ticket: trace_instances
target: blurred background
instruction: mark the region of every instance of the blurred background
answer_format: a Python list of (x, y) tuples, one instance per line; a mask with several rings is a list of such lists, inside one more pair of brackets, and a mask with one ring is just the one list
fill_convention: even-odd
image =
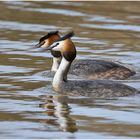
[[(83, 138), (140, 138), (140, 96), (120, 98), (116, 100), (97, 100), (80, 97), (68, 97), (54, 94), (51, 88), (51, 78), (44, 74), (45, 70), (50, 70), (52, 63), (52, 58), (49, 52), (29, 52), (28, 49), (38, 43), (39, 38), (45, 35), (50, 31), (59, 30), (61, 35), (63, 35), (72, 30), (76, 33), (72, 39), (76, 46), (78, 52), (77, 59), (89, 59), (93, 58), (100, 59), (107, 59), (120, 62), (127, 65), (139, 73), (140, 71), (140, 2), (96, 2), (66, 2), (54, 1), (50, 2), (36, 1), (1, 1), (0, 4), (0, 127), (0, 138)], [(140, 90), (139, 74), (129, 81), (124, 83)]]

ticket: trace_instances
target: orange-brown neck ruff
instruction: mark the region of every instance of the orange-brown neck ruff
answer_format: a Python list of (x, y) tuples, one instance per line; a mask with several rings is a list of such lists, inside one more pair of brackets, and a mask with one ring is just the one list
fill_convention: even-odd
[(56, 41), (61, 37), (58, 35), (53, 35), (51, 36), (47, 39), (44, 41), (48, 43), (48, 46), (52, 44), (52, 43)]
[(71, 40), (72, 39), (66, 39), (65, 41), (64, 39), (63, 46), (62, 51), (61, 49), (62, 54), (66, 60), (71, 62), (75, 59), (76, 55), (76, 50), (75, 46)]
[(39, 43), (42, 43), (40, 42), (45, 41), (45, 39), (47, 39), (53, 35), (58, 35), (59, 31), (50, 31), (52, 32), (48, 32), (48, 34), (44, 36), (39, 39)]
[[(47, 41), (48, 45), (48, 46), (52, 44), (52, 43), (56, 41), (61, 37), (58, 35), (54, 35), (50, 36), (47, 40), (48, 42)], [(51, 54), (55, 57), (61, 57), (61, 52), (57, 51), (51, 50)]]

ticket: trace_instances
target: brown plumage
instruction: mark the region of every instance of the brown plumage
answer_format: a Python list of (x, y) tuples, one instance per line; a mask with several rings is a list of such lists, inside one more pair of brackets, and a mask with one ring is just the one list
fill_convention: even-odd
[[(121, 97), (125, 96), (134, 95), (138, 93), (138, 92), (136, 89), (120, 83), (118, 82), (113, 81), (109, 80), (67, 80), (67, 75), (70, 68), (72, 62), (75, 57), (73, 57), (74, 53), (76, 57), (76, 50), (75, 46), (73, 44), (72, 45), (70, 40), (65, 40), (68, 39), (64, 37), (61, 39), (65, 38), (64, 40), (62, 40), (55, 42), (47, 48), (49, 49), (58, 50), (61, 52), (62, 56), (62, 60), (59, 67), (54, 76), (52, 84), (54, 90), (62, 94), (74, 95), (81, 96), (85, 96), (97, 98), (106, 98)], [(67, 58), (65, 57), (65, 53), (67, 53)], [(71, 61), (70, 61), (66, 59), (71, 59)], [(68, 41), (70, 42), (68, 43), (67, 41)], [(73, 49), (75, 48), (75, 50)], [(116, 65), (115, 63), (114, 65)], [(70, 56), (71, 55), (73, 56)]]
[[(134, 75), (136, 72), (126, 67), (116, 63), (102, 60), (76, 60), (72, 65), (69, 73), (77, 76), (81, 78), (92, 79), (108, 79), (121, 80), (129, 78), (129, 77)], [(44, 35), (40, 40), (40, 47), (46, 48), (54, 42), (68, 36), (68, 34), (62, 38), (60, 38), (60, 36), (58, 33), (58, 31), (48, 33), (45, 37)], [(76, 51), (73, 42), (71, 41), (72, 40), (68, 38), (64, 41), (63, 45), (62, 52), (66, 52), (64, 54), (64, 56), (68, 61), (74, 60), (72, 59), (76, 57), (75, 55), (76, 54), (72, 53)], [(62, 56), (60, 51), (57, 51), (51, 50), (51, 54), (52, 54), (54, 58), (60, 59), (60, 61), (57, 62), (60, 62), (61, 60)], [(41, 43), (44, 42), (43, 44)]]
[(44, 40), (45, 42), (46, 43), (48, 44), (46, 45), (50, 45), (54, 42), (60, 38), (61, 37), (57, 34), (53, 35), (50, 36), (50, 37)]
[(76, 51), (75, 47), (73, 43), (70, 39), (66, 39), (63, 44), (64, 48), (63, 46), (62, 51), (63, 55), (67, 61), (73, 61), (75, 59), (76, 55)]
[(102, 60), (81, 60), (79, 61), (80, 60), (76, 61), (72, 64), (70, 71), (70, 74), (76, 75), (81, 78), (84, 77), (82, 78), (91, 79), (108, 79), (117, 80), (121, 80), (129, 78), (129, 77), (134, 75), (136, 73), (132, 70), (128, 69), (128, 68), (113, 62), (106, 61)]

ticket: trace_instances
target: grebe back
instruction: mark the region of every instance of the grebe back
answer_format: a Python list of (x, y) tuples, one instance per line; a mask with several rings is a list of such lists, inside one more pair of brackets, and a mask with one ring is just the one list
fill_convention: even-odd
[(137, 92), (137, 90), (133, 88), (123, 84), (121, 84), (117, 82), (106, 80), (73, 80), (67, 80), (67, 75), (71, 65), (72, 61), (75, 59), (76, 55), (76, 49), (73, 43), (70, 38), (71, 37), (74, 35), (73, 32), (71, 32), (59, 39), (47, 48), (50, 50), (60, 51), (62, 56), (62, 60), (58, 69), (57, 72), (56, 72), (53, 80), (52, 85), (55, 91), (66, 94), (71, 95), (79, 95), (97, 98), (107, 98), (118, 97), (122, 96), (135, 95)]
[[(121, 80), (129, 78), (129, 77), (134, 75), (135, 73), (134, 71), (126, 67), (116, 63), (108, 61), (102, 60), (98, 60), (92, 59), (94, 60), (82, 60), (74, 61), (70, 69), (70, 74), (75, 75), (81, 78), (90, 79), (108, 79), (117, 80)], [(59, 32), (57, 31), (56, 31), (48, 33), (45, 37), (44, 35), (40, 40), (38, 45), (37, 43), (37, 47), (45, 48), (47, 49), (49, 45), (50, 45), (55, 41), (60, 38)], [(62, 56), (59, 50), (58, 51), (54, 50), (51, 50), (51, 53), (53, 57), (53, 64), (51, 70), (51, 71), (56, 72), (60, 64), (62, 57)]]

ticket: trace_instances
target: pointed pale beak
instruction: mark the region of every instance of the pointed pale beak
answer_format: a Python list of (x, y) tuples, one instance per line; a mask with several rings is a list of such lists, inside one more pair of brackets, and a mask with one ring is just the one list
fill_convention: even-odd
[(46, 51), (48, 49), (40, 47), (44, 44), (44, 42), (40, 42), (42, 43), (39, 43), (27, 50), (30, 50), (37, 49), (37, 51), (42, 52)]
[(47, 48), (46, 49), (46, 50), (50, 50), (55, 47), (51, 45)]
[(49, 46), (45, 49), (47, 50), (51, 50), (59, 44), (54, 44), (56, 45), (53, 44)]
[(41, 44), (39, 43), (37, 44), (36, 45), (29, 48), (28, 50), (33, 50), (41, 47)]
[(40, 48), (42, 44), (41, 43), (39, 43), (37, 44), (32, 48)]
[(38, 50), (39, 52), (43, 52), (49, 50), (46, 48), (41, 48), (41, 46)]
[(39, 48), (46, 42), (42, 41), (44, 42), (41, 42), (35, 45), (33, 48)]
[(51, 45), (46, 48), (39, 47), (38, 50), (40, 52), (49, 51), (47, 50), (51, 50), (56, 46), (53, 45)]

